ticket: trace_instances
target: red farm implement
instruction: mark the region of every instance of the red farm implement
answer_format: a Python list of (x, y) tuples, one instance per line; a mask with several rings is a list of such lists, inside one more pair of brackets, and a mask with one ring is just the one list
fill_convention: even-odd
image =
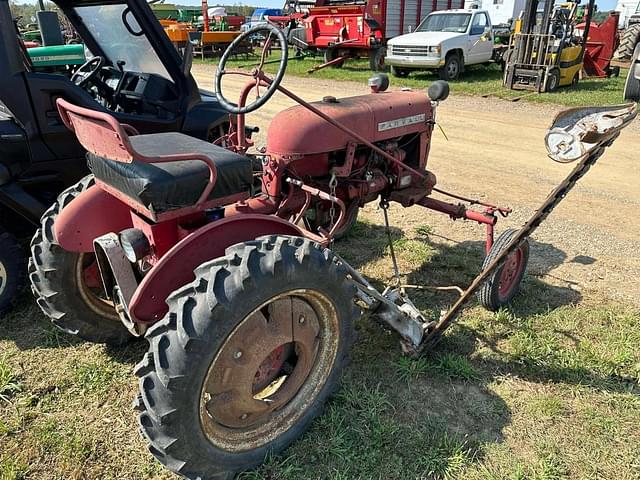
[[(494, 310), (512, 300), (523, 277), (529, 253), (527, 238), (636, 116), (636, 104), (570, 110), (557, 116), (545, 139), (550, 156), (560, 162), (575, 162), (575, 167), (520, 230), (506, 230), (493, 242), (494, 225), (511, 210), (455, 196), (457, 204), (436, 199), (436, 178), (427, 165), (438, 105), (449, 93), (447, 82), (434, 82), (427, 95), (418, 91), (387, 91), (388, 78), (380, 73), (369, 80), (369, 94), (346, 98), (326, 97), (310, 104), (281, 85), (287, 64), (287, 41), (282, 30), (269, 26), (250, 29), (233, 42), (221, 58), (215, 79), (218, 102), (238, 118), (232, 130), (218, 142), (226, 148), (177, 133), (141, 135), (112, 116), (57, 100), (61, 117), (86, 149), (93, 176), (64, 192), (46, 214), (32, 243), (31, 282), (41, 308), (58, 327), (87, 339), (117, 344), (144, 334), (150, 347), (135, 371), (139, 379), (139, 425), (155, 458), (185, 478), (221, 479), (257, 465), (294, 442), (319, 414), (338, 383), (354, 336), (354, 324), (365, 307), (381, 323), (399, 334), (403, 351), (416, 357), (434, 345), (474, 294), (487, 307)], [(436, 319), (428, 318), (410, 301), (396, 265), (387, 209), (390, 202), (420, 207), (480, 223), (487, 228), (487, 255), (480, 273), (449, 310)], [(360, 206), (377, 201), (383, 210), (394, 269), (395, 284), (381, 292), (331, 249), (332, 241), (354, 225)], [(277, 114), (269, 127), (266, 148), (249, 156), (243, 116), (263, 106), (277, 90), (299, 104)], [(234, 49), (256, 34), (265, 39), (260, 63), (251, 72), (226, 68)], [(228, 74), (248, 77), (237, 104), (228, 100), (222, 80)], [(271, 78), (262, 70), (267, 51), (278, 45), (282, 55), (277, 73)]]
[[(606, 77), (619, 74), (619, 67), (612, 67), (611, 63), (614, 53), (618, 47), (619, 41), (618, 23), (619, 19), (619, 12), (611, 12), (605, 21), (599, 24), (591, 21), (585, 47), (583, 68), (586, 74), (591, 77)], [(584, 31), (586, 26), (585, 22), (576, 26), (576, 31)]]
[(381, 71), (384, 67), (384, 60), (386, 40), (401, 34), (408, 33), (415, 29), (424, 17), (433, 11), (447, 9), (463, 8), (464, 0), (371, 0), (360, 3), (351, 3), (339, 1), (328, 1), (320, 0), (309, 11), (308, 16), (303, 20), (305, 32), (306, 49), (324, 52), (325, 63), (314, 68), (310, 72), (330, 66), (340, 68), (348, 58), (368, 57), (372, 71)]

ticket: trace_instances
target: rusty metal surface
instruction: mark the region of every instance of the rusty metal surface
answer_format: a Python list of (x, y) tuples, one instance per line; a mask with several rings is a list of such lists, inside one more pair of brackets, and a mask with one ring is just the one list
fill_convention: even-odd
[(230, 451), (241, 451), (254, 449), (271, 441), (296, 423), (324, 386), (335, 361), (339, 342), (339, 325), (336, 311), (330, 299), (316, 291), (296, 290), (272, 298), (241, 321), (224, 342), (211, 364), (202, 388), (200, 404), (200, 419), (204, 432), (212, 443)]

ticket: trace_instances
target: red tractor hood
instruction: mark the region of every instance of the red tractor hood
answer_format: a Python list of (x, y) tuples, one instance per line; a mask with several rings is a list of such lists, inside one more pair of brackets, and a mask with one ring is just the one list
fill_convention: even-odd
[[(431, 103), (425, 92), (395, 91), (338, 99), (336, 103), (323, 101), (311, 103), (330, 117), (338, 121), (370, 141), (375, 142), (427, 130), (432, 117)], [(350, 135), (328, 123), (324, 119), (302, 106), (294, 106), (276, 114), (269, 127), (267, 137), (267, 152), (272, 155), (285, 156), (309, 155), (342, 150), (346, 148), (348, 143), (355, 140)]]

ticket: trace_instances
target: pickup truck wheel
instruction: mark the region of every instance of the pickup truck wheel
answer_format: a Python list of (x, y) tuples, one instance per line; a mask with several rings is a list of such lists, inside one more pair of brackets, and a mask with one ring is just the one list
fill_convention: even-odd
[(18, 294), (24, 285), (26, 276), (25, 257), (22, 249), (14, 236), (7, 232), (0, 225), (0, 315), (13, 307), (17, 300)]
[(394, 77), (403, 78), (408, 77), (410, 72), (409, 70), (405, 69), (399, 67), (391, 66), (391, 73)]
[(443, 80), (449, 81), (456, 80), (460, 73), (462, 66), (462, 62), (458, 54), (451, 54), (447, 56), (445, 61), (445, 65), (439, 69), (439, 78)]

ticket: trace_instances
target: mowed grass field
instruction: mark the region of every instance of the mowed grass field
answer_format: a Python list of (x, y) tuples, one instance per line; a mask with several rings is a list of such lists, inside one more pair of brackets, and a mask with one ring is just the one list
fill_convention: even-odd
[[(497, 64), (487, 66), (481, 65), (468, 66), (458, 80), (450, 82), (451, 94), (461, 94), (496, 97), (521, 101), (547, 103), (571, 106), (616, 104), (623, 103), (622, 94), (627, 73), (625, 69), (621, 70), (619, 77), (603, 78), (584, 78), (575, 87), (562, 87), (553, 92), (527, 95), (529, 91), (508, 89), (502, 86), (503, 73)], [(374, 74), (370, 69), (368, 59), (349, 60), (340, 68), (328, 67), (310, 74), (308, 70), (324, 62), (321, 56), (296, 57), (290, 52), (286, 75), (334, 80), (360, 82), (366, 85), (367, 80)], [(426, 89), (434, 81), (438, 80), (437, 72), (414, 71), (406, 78), (397, 78), (388, 73), (392, 88), (410, 87), (416, 89)], [(229, 67), (239, 67), (250, 68), (256, 64), (257, 56), (251, 55), (246, 58), (238, 57), (228, 63)], [(280, 56), (280, 51), (276, 49), (266, 65), (264, 70), (273, 74), (277, 69), (277, 60)], [(196, 62), (215, 65), (219, 60), (215, 59), (195, 60)]]
[[(365, 316), (356, 325), (359, 337), (340, 389), (302, 439), (255, 471), (242, 473), (241, 479), (540, 479), (640, 479), (640, 311), (635, 307), (610, 303), (605, 299), (585, 297), (575, 305), (575, 293), (527, 275), (521, 294), (512, 307), (494, 314), (472, 304), (436, 349), (417, 361), (402, 357), (396, 336)], [(136, 417), (130, 405), (138, 387), (131, 370), (147, 348), (144, 340), (119, 349), (81, 342), (56, 330), (43, 316), (26, 292), (19, 308), (0, 320), (0, 479), (124, 479), (175, 478), (147, 453), (138, 435)], [(441, 240), (446, 233), (424, 224), (393, 229), (394, 244), (408, 283), (435, 285), (467, 284), (479, 269), (483, 258), (481, 242), (452, 243)], [(389, 280), (391, 266), (380, 212), (369, 206), (350, 235), (334, 245), (338, 252), (379, 286)], [(424, 313), (435, 318), (453, 296), (418, 290), (411, 296)]]

